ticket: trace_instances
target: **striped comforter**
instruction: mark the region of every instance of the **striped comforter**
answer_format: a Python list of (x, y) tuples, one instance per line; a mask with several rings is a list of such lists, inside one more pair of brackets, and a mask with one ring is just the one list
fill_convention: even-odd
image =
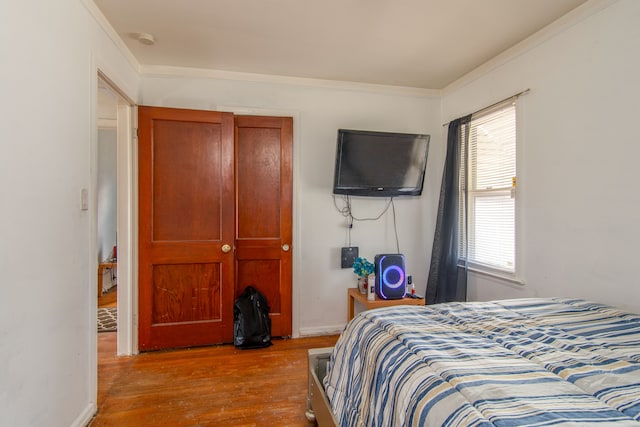
[(621, 312), (610, 307), (585, 301), (558, 298), (509, 300), (486, 303), (452, 303), (421, 307), (399, 306), (363, 312), (348, 324), (335, 346), (324, 384), (336, 418), (342, 426), (567, 426), (586, 425), (609, 426), (640, 426), (640, 316)]

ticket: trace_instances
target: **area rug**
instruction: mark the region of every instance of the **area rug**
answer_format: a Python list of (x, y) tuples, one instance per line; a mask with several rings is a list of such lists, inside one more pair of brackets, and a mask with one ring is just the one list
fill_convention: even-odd
[(98, 315), (97, 324), (98, 332), (112, 332), (117, 331), (117, 310), (116, 306), (111, 308), (98, 308)]

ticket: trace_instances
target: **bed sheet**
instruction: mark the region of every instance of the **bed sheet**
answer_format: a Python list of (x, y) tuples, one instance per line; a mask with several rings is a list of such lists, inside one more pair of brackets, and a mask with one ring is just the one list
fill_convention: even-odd
[(576, 299), (526, 299), (470, 303), (451, 303), (420, 307), (398, 306), (363, 312), (347, 325), (333, 350), (324, 386), (336, 418), (342, 426), (563, 426), (586, 425), (611, 426), (640, 426), (640, 317), (603, 305)]

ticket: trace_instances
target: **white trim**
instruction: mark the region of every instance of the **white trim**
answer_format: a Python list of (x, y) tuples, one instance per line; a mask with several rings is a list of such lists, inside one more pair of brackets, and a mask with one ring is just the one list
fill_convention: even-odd
[(136, 190), (134, 179), (136, 168), (134, 161), (133, 120), (132, 116), (134, 109), (130, 104), (120, 103), (117, 107), (117, 160), (116, 164), (117, 186), (117, 210), (118, 282), (117, 308), (118, 312), (117, 355), (130, 355), (137, 352), (133, 337), (137, 335), (137, 325), (133, 320), (137, 310), (136, 296), (137, 278), (133, 273), (137, 264), (133, 242), (134, 236), (137, 232), (136, 222), (133, 217), (133, 213), (137, 205)]
[(88, 405), (80, 414), (70, 425), (70, 427), (83, 427), (88, 426), (94, 416), (97, 412), (97, 407), (94, 403)]
[(204, 78), (238, 81), (280, 84), (340, 90), (348, 90), (405, 96), (424, 97), (440, 97), (442, 91), (438, 90), (399, 86), (373, 84), (354, 82), (329, 80), (250, 73), (237, 72), (198, 68), (157, 65), (140, 65), (140, 74), (146, 76), (158, 76)]
[(524, 158), (526, 143), (525, 131), (526, 121), (526, 100), (518, 96), (516, 103), (516, 176), (515, 199), (515, 264), (514, 268), (515, 272), (515, 277), (521, 281), (517, 284), (524, 285), (523, 278), (526, 278), (526, 267), (524, 262), (525, 244), (524, 246), (525, 238), (524, 234), (525, 230), (525, 212), (526, 178), (527, 176)]
[(511, 285), (516, 285), (519, 287), (526, 285), (523, 280), (512, 274), (506, 272), (502, 273), (497, 271), (495, 272), (475, 267), (469, 266), (467, 271), (477, 274), (486, 276), (506, 282)]
[(590, 0), (574, 9), (537, 32), (491, 59), (458, 79), (441, 90), (442, 96), (445, 96), (472, 82), (485, 75), (491, 71), (505, 64), (547, 41), (552, 38), (596, 13), (610, 6), (620, 0)]
[(109, 22), (105, 16), (95, 4), (93, 0), (81, 0), (81, 2), (96, 22), (105, 32), (110, 39), (122, 53), (135, 70), (140, 74), (140, 65), (136, 58), (126, 45), (120, 36)]
[[(90, 325), (90, 338), (88, 375), (89, 408), (93, 408), (93, 414), (97, 408), (98, 371), (97, 338), (97, 275), (98, 262), (97, 235), (97, 199), (98, 177), (97, 171), (98, 165), (98, 135), (97, 118), (98, 96), (98, 70), (95, 56), (91, 54), (90, 101), (89, 110), (90, 114), (89, 131), (89, 154), (90, 186), (89, 190), (90, 202), (90, 228), (88, 262), (90, 271), (89, 278), (88, 300), (89, 314), (88, 325)], [(77, 420), (84, 419), (87, 415), (87, 407), (85, 410)]]
[(122, 101), (131, 105), (135, 105), (137, 100), (123, 89), (124, 85), (120, 81), (116, 80), (112, 80), (111, 76), (117, 73), (115, 70), (111, 70), (109, 64), (105, 62), (100, 62), (97, 66), (98, 76), (106, 83), (107, 83), (110, 89), (113, 94), (120, 97), (119, 103), (122, 103)]
[(302, 256), (301, 219), (301, 215), (299, 191), (299, 185), (302, 176), (301, 171), (301, 155), (302, 145), (300, 140), (301, 126), (301, 115), (299, 111), (292, 111), (285, 115), (293, 117), (293, 155), (292, 164), (293, 172), (292, 195), (293, 209), (292, 216), (292, 240), (293, 244), (292, 273), (292, 337), (296, 338), (300, 336), (299, 329), (301, 305), (301, 288), (298, 284), (303, 282), (303, 275), (301, 271), (302, 261)]
[(300, 328), (299, 335), (301, 337), (323, 336), (330, 335), (337, 335), (341, 334), (345, 326), (344, 323), (340, 325), (331, 325), (319, 327)]

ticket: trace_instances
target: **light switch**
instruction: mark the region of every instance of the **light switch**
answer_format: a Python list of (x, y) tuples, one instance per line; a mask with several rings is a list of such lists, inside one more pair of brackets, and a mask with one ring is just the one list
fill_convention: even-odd
[(81, 190), (81, 210), (86, 212), (89, 208), (89, 204), (88, 189), (84, 188), (82, 189)]

